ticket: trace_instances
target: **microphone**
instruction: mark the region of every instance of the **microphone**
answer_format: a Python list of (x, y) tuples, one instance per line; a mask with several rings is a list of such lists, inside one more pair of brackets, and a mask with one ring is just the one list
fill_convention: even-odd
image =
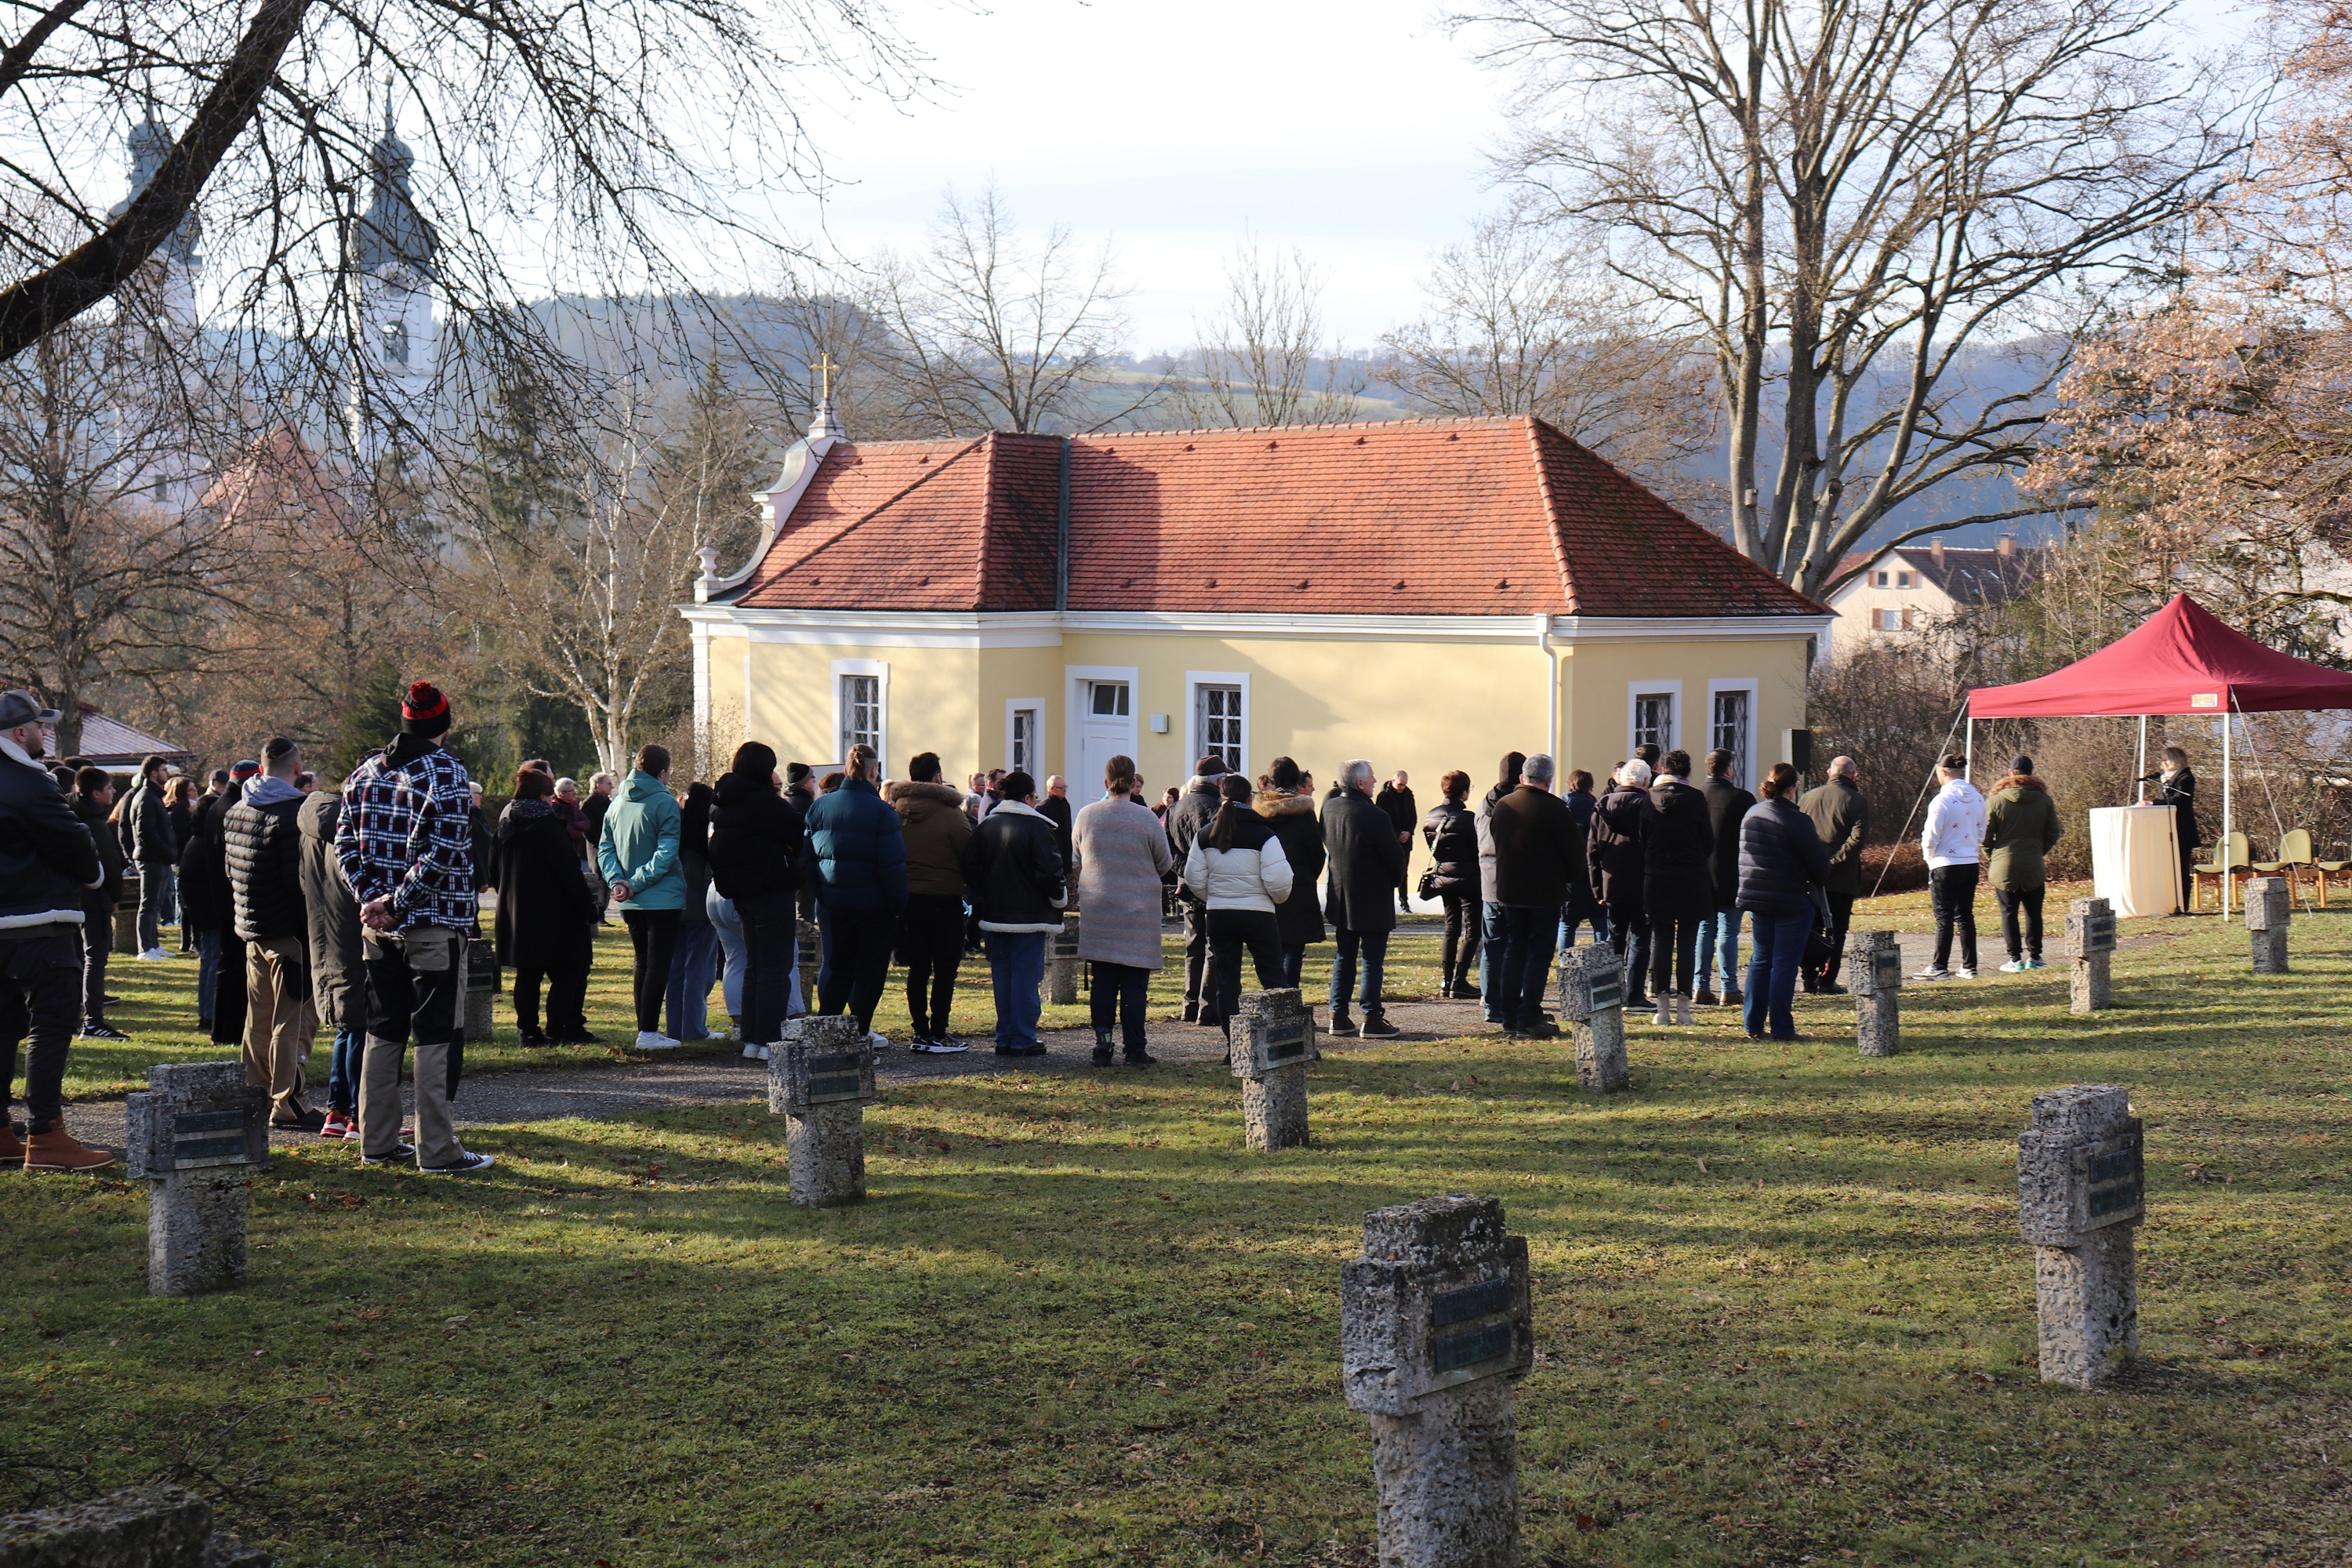
[(2154, 773), (2142, 776), (2134, 782), (2141, 783), (2160, 781), (2162, 776), (2161, 773)]

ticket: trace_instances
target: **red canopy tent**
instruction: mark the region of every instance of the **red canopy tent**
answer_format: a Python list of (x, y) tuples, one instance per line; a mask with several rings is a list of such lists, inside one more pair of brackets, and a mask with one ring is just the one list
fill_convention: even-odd
[[(2223, 844), (2231, 829), (2230, 713), (2352, 709), (2352, 674), (2301, 660), (2261, 644), (2221, 622), (2183, 593), (2133, 632), (2072, 665), (2033, 680), (1970, 691), (1968, 708), (1970, 731), (1977, 718), (2105, 716), (2140, 717), (2140, 772), (2146, 773), (2146, 717), (2210, 712), (2222, 721)], [(2222, 910), (2229, 910), (2229, 879), (2223, 878)]]

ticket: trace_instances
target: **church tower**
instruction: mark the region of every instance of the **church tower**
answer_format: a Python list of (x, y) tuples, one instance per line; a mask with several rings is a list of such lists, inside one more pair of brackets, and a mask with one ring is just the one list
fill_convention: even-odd
[[(204, 454), (183, 416), (189, 385), (184, 374), (188, 358), (200, 353), (194, 283), (200, 268), (200, 219), (193, 207), (138, 271), (119, 301), (118, 328), (133, 335), (111, 395), (120, 401), (126, 428), (140, 433), (130, 443), (137, 452), (138, 475), (131, 494), (153, 506), (182, 513), (194, 506), (203, 490)], [(156, 176), (173, 145), (173, 137), (155, 118), (152, 106), (129, 133), (130, 192), (109, 216), (118, 217)]]
[(365, 366), (354, 378), (351, 415), (354, 449), (364, 462), (373, 462), (386, 449), (388, 431), (402, 422), (415, 429), (428, 426), (436, 339), (432, 310), (437, 235), (415, 206), (410, 186), (415, 156), (394, 132), (388, 114), (385, 131), (371, 154), (372, 200), (357, 225), (352, 261), (359, 276), (355, 352)]
[[(148, 263), (157, 282), (160, 326), (174, 337), (192, 332), (195, 325), (194, 280), (201, 260), (197, 249), (202, 226), (193, 207)], [(129, 195), (109, 215), (117, 217), (155, 177), (171, 148), (173, 138), (156, 120), (151, 106), (128, 137), (131, 165)]]

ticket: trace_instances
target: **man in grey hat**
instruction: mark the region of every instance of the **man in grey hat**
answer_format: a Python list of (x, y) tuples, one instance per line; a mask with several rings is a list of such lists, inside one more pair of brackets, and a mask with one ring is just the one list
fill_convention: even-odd
[(112, 1165), (114, 1154), (79, 1145), (63, 1128), (62, 1081), (68, 1045), (81, 1010), (81, 929), (86, 892), (103, 879), (92, 835), (60, 797), (39, 759), (46, 746), (43, 728), (59, 718), (25, 690), (0, 691), (0, 1101), (11, 1093), (20, 1046), (26, 1046), (26, 1138), (0, 1113), (0, 1164), (16, 1163), (27, 1172), (90, 1170)]

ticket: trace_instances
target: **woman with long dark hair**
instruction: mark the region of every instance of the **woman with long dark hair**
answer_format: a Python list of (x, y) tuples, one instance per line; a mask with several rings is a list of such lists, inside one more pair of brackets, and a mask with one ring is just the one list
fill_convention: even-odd
[(1441, 783), (1443, 799), (1426, 814), (1422, 831), (1434, 858), (1430, 882), (1441, 900), (1444, 914), (1440, 995), (1450, 998), (1473, 999), (1482, 996), (1482, 987), (1472, 983), (1471, 972), (1481, 961), (1484, 912), (1479, 865), (1478, 823), (1466, 803), (1473, 781), (1465, 771), (1447, 772)]
[(718, 934), (706, 910), (711, 879), (708, 844), (714, 792), (708, 783), (691, 782), (680, 805), (679, 863), (687, 881), (685, 900), (681, 907), (678, 940), (673, 955), (665, 1004), (667, 1034), (682, 1042), (709, 1038), (707, 1000), (717, 976)]
[(1291, 895), (1295, 876), (1272, 826), (1252, 809), (1253, 786), (1247, 775), (1231, 772), (1220, 781), (1221, 805), (1210, 824), (1193, 841), (1184, 869), (1185, 885), (1205, 907), (1208, 942), (1207, 1014), (1211, 1002), (1229, 1040), (1231, 1022), (1239, 1002), (1242, 961), (1245, 950), (1253, 960), (1261, 989), (1281, 989), (1286, 983), (1276, 910)]
[(717, 784), (708, 847), (713, 887), (734, 905), (744, 933), (745, 959), (740, 1006), (746, 1055), (762, 1055), (777, 1041), (793, 1001), (797, 959), (797, 914), (794, 893), (799, 885), (803, 826), (801, 814), (782, 792), (775, 752), (762, 742), (747, 742), (735, 752), (730, 772)]
[[(495, 837), (499, 895), (494, 927), (498, 961), (514, 974), (512, 999), (522, 1045), (596, 1043), (584, 1019), (584, 994), (593, 959), (592, 929), (596, 903), (574, 851), (564, 816), (554, 808), (554, 780), (542, 770), (526, 767), (516, 773), (513, 797), (499, 817)], [(546, 1027), (541, 1027), (540, 1001), (542, 981), (546, 986)]]
[(1300, 985), (1306, 948), (1325, 941), (1327, 924), (1316, 889), (1327, 860), (1322, 826), (1315, 813), (1313, 797), (1303, 773), (1292, 758), (1276, 757), (1262, 784), (1254, 807), (1273, 829), (1292, 872), (1291, 892), (1277, 908), (1276, 918), (1284, 964), (1284, 986)]

